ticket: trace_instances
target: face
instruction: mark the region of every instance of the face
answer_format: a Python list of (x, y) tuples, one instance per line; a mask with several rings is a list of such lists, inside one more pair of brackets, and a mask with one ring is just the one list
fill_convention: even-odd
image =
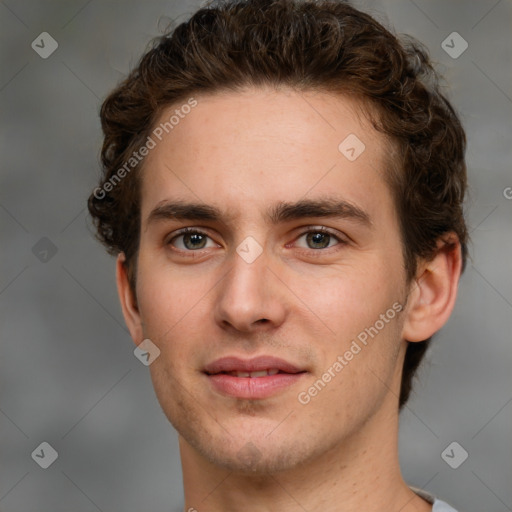
[[(318, 92), (299, 93), (287, 90), (249, 89), (243, 92), (195, 96), (197, 103), (149, 152), (142, 175), (141, 232), (136, 288), (137, 306), (128, 322), (136, 344), (148, 337), (161, 351), (150, 367), (155, 392), (165, 413), (187, 444), (212, 463), (237, 471), (285, 470), (345, 444), (388, 407), (396, 409), (404, 344), (401, 334), (406, 287), (398, 219), (391, 195), (383, 176), (389, 143), (366, 122), (351, 99)], [(160, 122), (167, 121), (179, 105), (163, 111)]]

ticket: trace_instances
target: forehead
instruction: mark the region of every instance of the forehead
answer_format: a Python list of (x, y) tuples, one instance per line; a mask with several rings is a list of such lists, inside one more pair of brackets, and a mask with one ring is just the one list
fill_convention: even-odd
[(342, 199), (357, 205), (366, 204), (373, 210), (371, 198), (389, 201), (389, 191), (383, 176), (388, 143), (384, 136), (373, 129), (362, 113), (358, 101), (347, 97), (315, 91), (299, 92), (288, 89), (281, 90), (255, 88), (237, 92), (222, 92), (206, 95), (195, 95), (164, 109), (154, 126), (151, 136), (155, 144), (146, 159), (142, 173), (142, 219), (146, 218), (157, 204), (170, 199), (191, 200), (216, 205), (236, 216), (253, 207), (267, 212), (269, 204), (300, 199), (339, 195)]

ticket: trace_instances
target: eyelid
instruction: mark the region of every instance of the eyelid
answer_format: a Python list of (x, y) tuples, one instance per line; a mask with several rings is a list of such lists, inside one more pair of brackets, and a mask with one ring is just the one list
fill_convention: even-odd
[(299, 236), (312, 232), (319, 232), (329, 234), (338, 238), (342, 238), (342, 234), (336, 230), (320, 225), (311, 225), (309, 226), (303, 226), (296, 231), (300, 231)]

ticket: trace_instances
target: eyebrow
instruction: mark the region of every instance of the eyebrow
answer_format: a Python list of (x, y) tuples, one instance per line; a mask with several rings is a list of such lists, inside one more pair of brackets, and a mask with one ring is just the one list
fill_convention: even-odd
[[(269, 208), (266, 213), (266, 218), (269, 223), (276, 224), (312, 217), (347, 219), (356, 221), (367, 227), (372, 227), (372, 222), (369, 214), (359, 207), (347, 201), (334, 198), (327, 197), (310, 200), (303, 199), (296, 202), (279, 202)], [(146, 222), (146, 226), (161, 220), (177, 220), (229, 222), (233, 220), (234, 215), (225, 213), (215, 206), (203, 203), (180, 201), (182, 200), (170, 201), (161, 201), (151, 212)]]

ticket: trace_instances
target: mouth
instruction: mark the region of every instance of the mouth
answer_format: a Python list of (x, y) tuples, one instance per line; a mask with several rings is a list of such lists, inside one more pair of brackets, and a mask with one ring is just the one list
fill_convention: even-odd
[(227, 357), (216, 360), (205, 367), (204, 372), (214, 390), (224, 396), (249, 399), (263, 399), (274, 395), (298, 382), (308, 372), (284, 360), (268, 356), (262, 356), (248, 360), (241, 359), (236, 357)]
[(238, 371), (238, 370), (226, 372), (220, 372), (215, 375), (222, 374), (229, 375), (240, 378), (258, 378), (275, 375), (279, 373), (288, 373), (275, 368), (272, 369), (267, 369), (259, 371), (248, 372), (244, 371)]

